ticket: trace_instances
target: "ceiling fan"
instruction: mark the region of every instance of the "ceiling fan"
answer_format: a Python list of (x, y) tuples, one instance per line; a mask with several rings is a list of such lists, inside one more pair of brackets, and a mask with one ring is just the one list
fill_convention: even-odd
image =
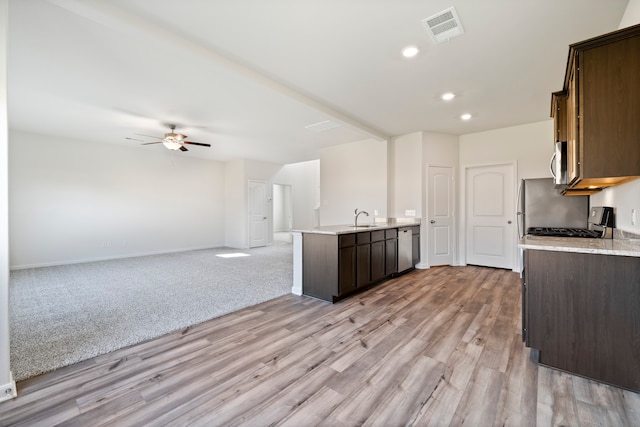
[[(169, 124), (170, 132), (164, 134), (164, 137), (159, 137), (141, 134), (135, 134), (142, 136), (157, 139), (160, 141), (151, 142), (147, 142), (140, 145), (146, 145), (157, 144), (161, 143), (167, 148), (171, 150), (190, 151), (184, 146), (185, 144), (208, 147), (211, 147), (211, 145), (206, 143), (202, 143), (190, 141), (186, 141), (187, 136), (182, 134), (176, 133), (174, 132), (177, 125)], [(141, 140), (133, 138), (125, 138), (131, 140), (141, 141)]]

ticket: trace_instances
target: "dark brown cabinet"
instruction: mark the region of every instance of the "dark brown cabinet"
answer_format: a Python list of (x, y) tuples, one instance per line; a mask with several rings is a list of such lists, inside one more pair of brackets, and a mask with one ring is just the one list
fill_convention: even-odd
[(386, 274), (386, 263), (385, 256), (386, 258), (385, 243), (385, 234), (384, 230), (379, 230), (371, 233), (371, 253), (370, 258), (371, 262), (370, 277), (372, 284), (385, 278)]
[(398, 245), (398, 229), (389, 229), (385, 231), (385, 276), (390, 276), (397, 273)]
[(640, 391), (640, 271), (640, 258), (634, 257), (535, 250), (526, 250), (523, 286), (523, 335), (527, 346), (538, 350), (539, 363), (638, 392)]
[[(567, 174), (570, 190), (567, 194), (581, 190), (595, 190), (624, 183), (640, 177), (640, 144), (638, 139), (640, 134), (640, 63), (640, 25), (631, 27), (581, 42), (570, 46), (563, 91), (552, 94), (552, 115), (557, 122), (555, 138), (562, 137), (562, 128), (566, 128), (567, 154)], [(566, 102), (566, 117), (563, 117), (562, 102)]]
[(356, 289), (356, 246), (350, 246), (339, 249), (339, 262), (338, 266), (339, 276), (339, 288), (338, 290), (339, 294), (348, 294)]
[[(397, 273), (398, 247), (398, 228), (357, 232), (337, 235), (314, 233), (303, 233), (302, 247), (302, 293), (306, 295), (333, 302), (359, 290), (363, 289), (387, 279)], [(419, 227), (412, 227), (413, 237), (414, 246), (413, 253), (419, 258)]]
[(361, 287), (369, 285), (371, 282), (371, 244), (362, 244), (357, 246), (356, 247), (356, 286)]

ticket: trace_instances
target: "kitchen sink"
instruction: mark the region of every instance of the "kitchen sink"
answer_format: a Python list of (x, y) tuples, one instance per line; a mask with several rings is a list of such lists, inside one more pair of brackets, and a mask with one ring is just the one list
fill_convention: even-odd
[(350, 226), (350, 228), (372, 228), (379, 227), (378, 225), (370, 224), (364, 224), (366, 225)]

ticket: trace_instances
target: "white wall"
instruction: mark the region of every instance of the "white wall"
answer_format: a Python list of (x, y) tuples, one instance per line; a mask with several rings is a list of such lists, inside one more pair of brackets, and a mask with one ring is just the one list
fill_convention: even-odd
[[(464, 135), (460, 136), (460, 159), (459, 184), (465, 179), (465, 168), (472, 166), (487, 165), (515, 161), (517, 165), (517, 179), (551, 177), (548, 166), (553, 150), (553, 120), (540, 122)], [(465, 195), (461, 191), (459, 196), (460, 212), (458, 219), (459, 258), (462, 262), (466, 259), (465, 221), (463, 208)], [(513, 263), (515, 269), (520, 269), (517, 260)]]
[(618, 28), (620, 29), (635, 25), (640, 23), (640, 0), (629, 0), (627, 7)]
[(391, 204), (393, 210), (389, 212), (389, 217), (404, 217), (408, 216), (406, 210), (415, 210), (415, 217), (420, 218), (422, 214), (423, 184), (423, 160), (422, 156), (423, 148), (423, 136), (421, 131), (416, 133), (408, 134), (393, 138), (390, 143), (393, 148), (393, 161), (390, 172), (394, 178), (393, 192), (388, 196), (393, 200)]
[(242, 160), (235, 160), (224, 163), (224, 199), (225, 219), (224, 223), (225, 231), (225, 246), (235, 248), (243, 248), (248, 246), (248, 233), (247, 226), (248, 222), (247, 203), (247, 184), (245, 180), (245, 162)]
[[(320, 212), (320, 225), (351, 224), (354, 220), (354, 212), (355, 208), (367, 211), (373, 216), (374, 210), (378, 209), (378, 216), (387, 217), (387, 142), (370, 139), (332, 147), (322, 150), (320, 158), (321, 201)], [(361, 218), (363, 223), (373, 218)]]
[(9, 226), (8, 222), (9, 206), (8, 183), (8, 135), (7, 102), (7, 39), (8, 17), (8, 0), (0, 0), (0, 401), (10, 398), (15, 396), (15, 385), (12, 379), (10, 369), (9, 304)]
[[(429, 230), (427, 218), (428, 212), (428, 199), (426, 178), (429, 165), (438, 166), (449, 166), (457, 170), (459, 153), (459, 138), (455, 135), (443, 134), (428, 132), (418, 132), (393, 138), (390, 144), (390, 174), (392, 178), (392, 185), (390, 185), (390, 217), (408, 217), (406, 210), (416, 210), (416, 217), (421, 218), (421, 257), (420, 268), (429, 266), (428, 253), (428, 246)], [(454, 264), (458, 261), (454, 258)], [(456, 240), (454, 245), (458, 245)]]
[(465, 135), (460, 135), (460, 179), (463, 179), (464, 167), (491, 164), (509, 161), (517, 161), (518, 179), (532, 178), (551, 177), (548, 166), (553, 152), (553, 120), (545, 121)]
[(320, 160), (309, 161), (285, 165), (275, 174), (272, 180), (274, 184), (290, 185), (292, 189), (293, 219), (293, 229), (310, 229), (316, 226), (316, 210), (319, 206), (320, 202)]
[(459, 201), (459, 183), (456, 175), (459, 169), (459, 137), (455, 135), (427, 132), (422, 132), (423, 154), (422, 160), (423, 168), (423, 173), (421, 179), (423, 186), (422, 194), (423, 198), (421, 229), (421, 262), (418, 267), (423, 267), (430, 266), (430, 262), (428, 256), (428, 248), (430, 228), (427, 218), (429, 211), (429, 200), (427, 179), (429, 166), (433, 166), (454, 167), (454, 214), (456, 222), (453, 228), (454, 252), (453, 265), (459, 265), (458, 235)]
[(224, 241), (223, 166), (218, 162), (192, 158), (164, 150), (127, 148), (114, 145), (89, 143), (17, 131), (10, 133), (10, 250), (12, 267), (17, 268), (68, 263), (221, 246)]
[[(637, 234), (640, 234), (640, 180), (636, 180), (619, 186), (606, 189), (599, 193), (591, 196), (590, 200), (591, 206), (613, 206), (615, 209), (616, 227), (621, 230)], [(623, 28), (640, 23), (640, 0), (629, 0), (627, 7), (620, 24), (619, 28)], [(631, 220), (631, 210), (636, 209), (637, 215), (636, 225), (632, 225)]]
[(290, 192), (286, 190), (291, 187), (274, 183), (272, 196), (273, 200), (273, 228), (274, 232), (283, 232), (289, 230), (288, 224), (289, 226), (288, 216), (291, 211), (291, 207)]

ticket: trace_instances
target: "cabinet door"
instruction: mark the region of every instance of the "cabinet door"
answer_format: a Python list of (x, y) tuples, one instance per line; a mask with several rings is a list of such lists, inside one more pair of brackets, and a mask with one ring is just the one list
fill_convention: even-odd
[(420, 259), (420, 234), (413, 234), (412, 237), (412, 263), (414, 266), (419, 263)]
[(339, 296), (347, 294), (356, 289), (356, 247), (354, 246), (339, 248)]
[(580, 152), (579, 113), (579, 103), (578, 84), (579, 74), (577, 70), (579, 58), (577, 52), (570, 73), (568, 88), (566, 110), (567, 108), (567, 178), (569, 186), (575, 184), (580, 175)]
[(385, 275), (389, 276), (397, 272), (398, 240), (395, 238), (393, 239), (389, 239), (385, 241)]
[(384, 240), (371, 243), (371, 281), (376, 282), (381, 280), (385, 278), (385, 244)]
[(365, 244), (356, 246), (356, 285), (357, 287), (369, 285), (371, 282), (371, 244)]
[(526, 270), (527, 284), (528, 345), (539, 350), (539, 362), (566, 371), (636, 391), (640, 391), (640, 371), (638, 367), (638, 356), (640, 352), (640, 311), (640, 293), (637, 288), (640, 281), (640, 258), (622, 256), (527, 250)]

